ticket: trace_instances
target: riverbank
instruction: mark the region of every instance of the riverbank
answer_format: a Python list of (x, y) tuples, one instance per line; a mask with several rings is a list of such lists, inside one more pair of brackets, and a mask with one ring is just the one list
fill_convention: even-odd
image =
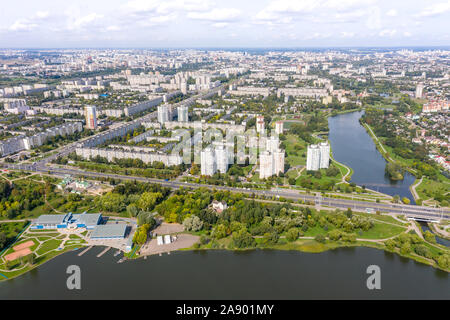
[[(417, 173), (416, 171), (403, 163), (400, 163), (395, 160), (391, 158), (388, 152), (376, 135), (374, 133), (372, 129), (367, 123), (363, 123), (363, 126), (366, 130), (369, 135), (372, 139), (375, 144), (377, 149), (386, 161), (401, 166), (402, 168), (410, 173), (415, 176)], [(402, 177), (401, 181), (404, 178)]]
[(425, 264), (439, 270), (450, 273), (450, 268), (442, 268), (432, 260), (417, 255), (413, 253), (407, 254), (402, 254), (400, 249), (389, 250), (386, 245), (371, 241), (367, 241), (361, 240), (353, 243), (349, 242), (340, 242), (342, 241), (335, 242), (327, 240), (325, 243), (321, 243), (309, 238), (307, 239), (300, 239), (293, 242), (289, 242), (268, 246), (245, 248), (227, 248), (226, 246), (222, 246), (214, 248), (202, 247), (193, 247), (180, 250), (183, 251), (217, 251), (224, 250), (238, 252), (242, 252), (258, 250), (269, 250), (292, 251), (304, 252), (305, 253), (317, 254), (342, 248), (363, 247), (378, 249), (386, 252), (398, 254), (401, 257), (413, 260), (420, 263)]

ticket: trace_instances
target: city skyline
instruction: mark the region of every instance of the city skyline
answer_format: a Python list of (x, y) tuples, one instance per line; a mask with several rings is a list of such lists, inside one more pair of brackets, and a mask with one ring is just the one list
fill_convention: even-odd
[(139, 0), (125, 1), (121, 0), (88, 2), (84, 0), (73, 1), (69, 7), (49, 0), (38, 2), (19, 0), (7, 6), (0, 14), (0, 40), (3, 48), (103, 48), (107, 47), (128, 48), (136, 47), (143, 48), (262, 48), (341, 47), (365, 46), (369, 47), (430, 46), (445, 46), (449, 45), (448, 22), (450, 11), (450, 1), (398, 1), (394, 3), (383, 0), (321, 0), (317, 1), (305, 0), (228, 1), (194, 0), (145, 1)]

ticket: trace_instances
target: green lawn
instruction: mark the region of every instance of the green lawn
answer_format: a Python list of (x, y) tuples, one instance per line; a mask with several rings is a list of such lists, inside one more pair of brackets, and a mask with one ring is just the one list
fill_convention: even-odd
[(361, 234), (357, 233), (357, 237), (363, 239), (384, 239), (392, 237), (398, 235), (403, 232), (406, 231), (406, 228), (398, 226), (390, 225), (391, 224), (381, 223), (375, 222), (373, 227), (367, 231), (362, 231), (362, 233)]
[(37, 254), (41, 255), (46, 253), (47, 252), (55, 249), (59, 247), (59, 245), (63, 242), (60, 240), (55, 240), (51, 239), (53, 240), (49, 240), (42, 244), (40, 248), (38, 249)]
[(300, 165), (306, 165), (307, 143), (303, 140), (297, 136), (292, 134), (287, 134), (284, 142), (286, 154), (286, 161), (292, 167)]

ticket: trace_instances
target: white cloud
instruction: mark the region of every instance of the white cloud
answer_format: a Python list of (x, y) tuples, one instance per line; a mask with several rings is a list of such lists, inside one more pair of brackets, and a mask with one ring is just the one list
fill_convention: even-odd
[(10, 32), (11, 31), (30, 31), (38, 27), (38, 24), (31, 22), (25, 19), (20, 19), (16, 21), (9, 27)]
[(341, 32), (340, 36), (343, 38), (351, 38), (355, 37), (356, 33), (355, 35), (355, 32), (350, 32), (345, 31)]
[(223, 28), (228, 26), (230, 24), (226, 22), (219, 22), (217, 23), (213, 23), (212, 26), (216, 28)]
[(13, 31), (30, 31), (39, 27), (39, 22), (40, 22), (47, 19), (50, 15), (48, 11), (37, 11), (34, 15), (28, 18), (23, 18), (16, 20), (13, 24), (9, 26), (8, 30)]
[(397, 10), (395, 9), (391, 9), (385, 13), (387, 14), (385, 15), (392, 17), (396, 17), (398, 14)]
[(285, 24), (290, 23), (294, 20), (303, 20), (307, 19), (319, 23), (353, 23), (363, 21), (373, 12), (373, 7), (367, 7), (378, 2), (377, 0), (276, 0), (271, 2), (254, 16), (254, 23), (260, 24), (263, 22), (270, 24)]
[(95, 13), (90, 13), (86, 15), (83, 16), (73, 15), (69, 13), (69, 18), (67, 22), (67, 29), (71, 31), (79, 31), (86, 28), (94, 26), (99, 25), (100, 19), (101, 21), (104, 17), (103, 15)]
[(410, 37), (413, 35), (409, 32), (405, 31), (404, 33), (403, 31), (403, 36), (406, 37)]
[(446, 2), (437, 3), (427, 7), (421, 12), (415, 15), (417, 17), (430, 17), (440, 15), (450, 11), (450, 0)]
[(366, 23), (367, 28), (368, 28), (372, 30), (381, 28), (381, 16), (380, 9), (377, 7), (373, 7), (368, 10), (369, 14)]
[(188, 18), (196, 20), (204, 20), (211, 21), (226, 22), (233, 21), (240, 17), (241, 13), (241, 11), (237, 9), (231, 8), (222, 8), (220, 9), (214, 9), (210, 11), (206, 12), (189, 12), (187, 15)]
[(393, 29), (385, 29), (381, 31), (377, 34), (381, 37), (393, 37), (397, 32), (397, 30)]

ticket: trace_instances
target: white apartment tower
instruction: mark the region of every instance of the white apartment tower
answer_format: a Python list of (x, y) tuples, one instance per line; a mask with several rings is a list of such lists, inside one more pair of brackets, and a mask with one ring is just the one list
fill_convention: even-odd
[(283, 134), (283, 122), (281, 121), (277, 121), (275, 124), (275, 130), (276, 134)]
[(264, 133), (265, 129), (264, 116), (257, 116), (256, 119), (256, 131), (259, 133)]
[(228, 168), (228, 158), (227, 151), (224, 145), (220, 145), (215, 148), (215, 158), (217, 171), (224, 174), (227, 172)]
[(273, 157), (271, 153), (267, 151), (263, 151), (265, 152), (260, 153), (259, 157), (260, 165), (259, 174), (260, 172), (260, 179), (268, 178), (269, 177), (273, 175)]
[(261, 153), (259, 158), (260, 162), (260, 179), (268, 178), (274, 175), (278, 175), (280, 172), (284, 172), (285, 154), (284, 150), (278, 149), (273, 152), (265, 151)]
[(309, 171), (315, 171), (319, 170), (320, 166), (320, 150), (318, 146), (319, 145), (309, 145), (307, 149), (307, 155), (306, 170)]
[(158, 122), (162, 124), (169, 121), (169, 106), (166, 104), (158, 106), (157, 110)]
[(97, 129), (97, 121), (96, 110), (96, 106), (87, 106), (86, 105), (85, 110), (86, 128), (94, 130)]
[(307, 160), (306, 167), (307, 171), (316, 171), (323, 168), (325, 169), (329, 167), (330, 155), (330, 147), (328, 143), (324, 142), (319, 145), (312, 145), (308, 146), (307, 153)]
[(189, 121), (188, 116), (188, 107), (186, 106), (180, 106), (176, 109), (178, 109), (178, 122), (187, 122)]
[(330, 146), (328, 143), (324, 142), (323, 142), (319, 144), (320, 154), (320, 169), (325, 168), (325, 169), (329, 167), (330, 156)]
[(422, 83), (418, 83), (420, 84), (417, 84), (415, 94), (415, 98), (422, 98), (423, 93), (423, 89), (424, 87)]
[(279, 141), (278, 137), (274, 136), (270, 136), (272, 137), (267, 138), (266, 143), (266, 150), (272, 153), (278, 150), (279, 148)]
[(215, 159), (215, 154), (214, 150), (210, 147), (206, 147), (201, 153), (201, 175), (205, 175), (210, 176), (214, 175), (217, 170)]
[(285, 173), (284, 172), (285, 158), (285, 154), (284, 150), (280, 149), (276, 150), (278, 151), (273, 152), (273, 174), (277, 175), (281, 172)]

